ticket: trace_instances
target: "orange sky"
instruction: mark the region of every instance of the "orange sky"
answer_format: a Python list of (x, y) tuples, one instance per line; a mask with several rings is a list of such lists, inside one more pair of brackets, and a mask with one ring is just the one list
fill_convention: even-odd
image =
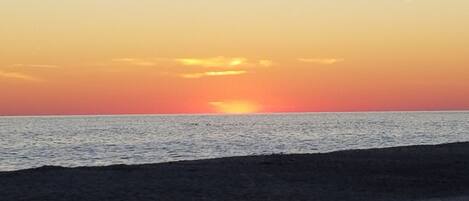
[(240, 0), (176, 0), (172, 1), (154, 0), (86, 0), (74, 1), (52, 0), (5, 0), (0, 3), (0, 115), (86, 114), (169, 113), (214, 113), (349, 111), (414, 110), (469, 110), (469, 19), (469, 1), (463, 0)]

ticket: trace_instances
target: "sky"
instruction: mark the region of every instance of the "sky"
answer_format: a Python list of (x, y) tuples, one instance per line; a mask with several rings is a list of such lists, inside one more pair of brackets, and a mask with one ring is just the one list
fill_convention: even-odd
[(469, 110), (469, 1), (465, 0), (235, 0), (55, 0), (0, 0), (0, 115), (133, 114), (218, 113), (322, 112), (429, 110)]

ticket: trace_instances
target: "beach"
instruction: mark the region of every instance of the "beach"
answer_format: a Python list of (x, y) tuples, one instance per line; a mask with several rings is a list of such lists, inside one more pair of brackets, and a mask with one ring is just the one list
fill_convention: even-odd
[(469, 143), (454, 143), (450, 144), (398, 147), (392, 148), (340, 151), (332, 153), (252, 156), (139, 165), (117, 165), (102, 167), (89, 167), (67, 168), (48, 166), (32, 169), (0, 173), (0, 201), (24, 200), (68, 200), (80, 200), (84, 201), (99, 200), (246, 200), (322, 200), (330, 201), (341, 200), (423, 200), (468, 200), (463, 197), (469, 195)]

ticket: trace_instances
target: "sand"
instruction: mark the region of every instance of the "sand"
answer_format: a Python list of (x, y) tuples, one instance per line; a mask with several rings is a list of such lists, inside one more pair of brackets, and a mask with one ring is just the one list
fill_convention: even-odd
[(321, 154), (253, 156), (142, 165), (119, 165), (104, 167), (89, 167), (73, 168), (47, 167), (11, 172), (0, 172), (0, 201), (14, 201), (27, 200), (48, 201), (61, 200), (65, 201), (112, 200), (159, 200), (163, 201), (170, 200), (245, 201), (256, 200), (271, 201), (308, 200), (341, 201), (396, 200), (437, 201), (441, 200), (456, 201), (468, 200), (469, 190), (469, 143), (456, 143), (443, 145), (402, 147), (379, 149), (345, 151)]

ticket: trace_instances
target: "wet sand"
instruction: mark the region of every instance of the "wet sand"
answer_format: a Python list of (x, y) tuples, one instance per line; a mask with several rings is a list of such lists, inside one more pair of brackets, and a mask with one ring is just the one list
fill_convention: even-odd
[(0, 172), (0, 201), (36, 200), (41, 201), (61, 200), (65, 201), (112, 200), (130, 201), (135, 200), (183, 200), (238, 201), (263, 200), (278, 201), (301, 200), (309, 201), (320, 200), (328, 201), (409, 200), (423, 201), (444, 200), (458, 201), (468, 200), (469, 190), (469, 142), (430, 146), (417, 146), (377, 149), (344, 151), (319, 154), (253, 156), (142, 165), (119, 165), (104, 167), (91, 167), (73, 168), (47, 167), (11, 172)]

